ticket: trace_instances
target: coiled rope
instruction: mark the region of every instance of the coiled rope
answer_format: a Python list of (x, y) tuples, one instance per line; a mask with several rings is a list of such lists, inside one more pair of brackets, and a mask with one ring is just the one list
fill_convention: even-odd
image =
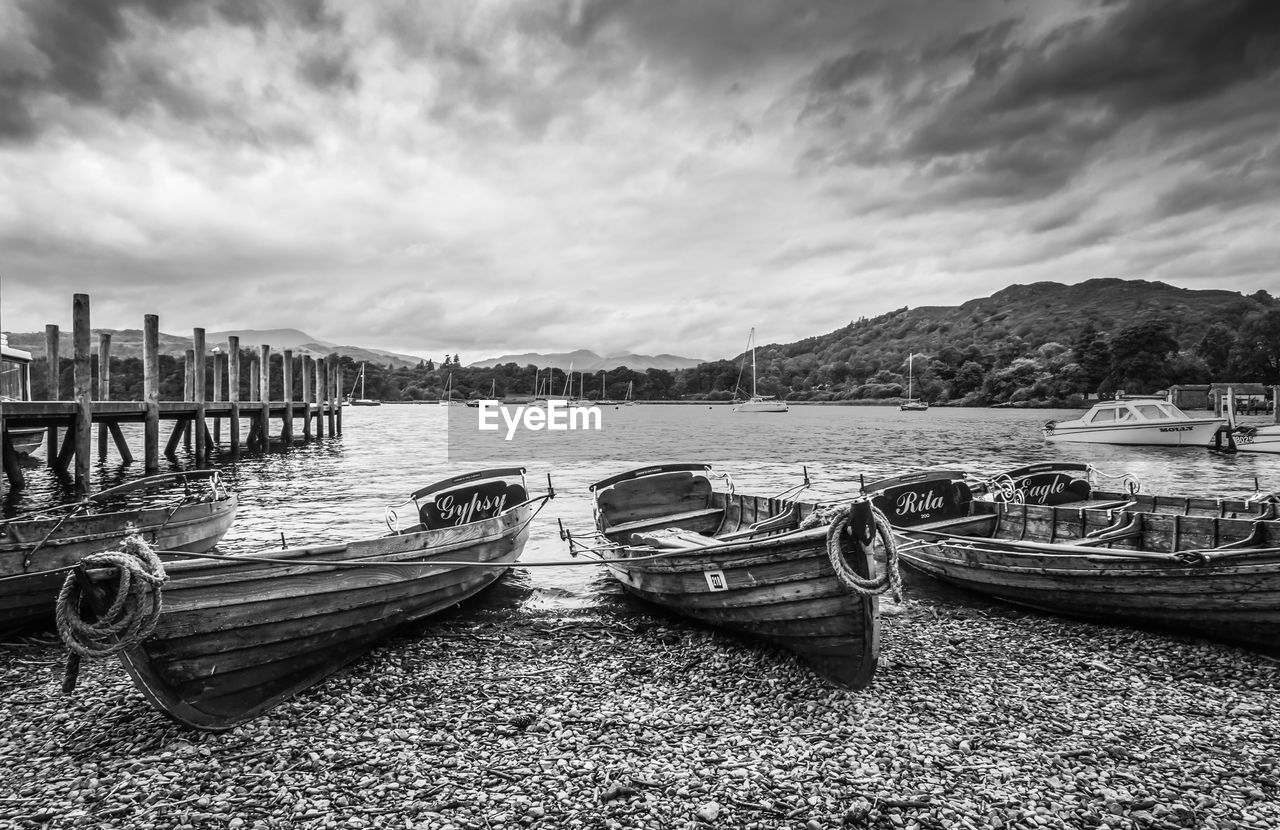
[[(854, 509), (860, 503), (854, 503), (814, 512), (801, 523), (801, 529), (827, 524), (826, 547), (829, 561), (838, 579), (852, 592), (861, 596), (879, 596), (888, 593), (895, 602), (902, 602), (902, 586), (898, 563), (898, 551), (891, 525), (883, 512), (872, 503), (868, 503), (876, 533), (886, 551), (886, 566), (883, 571), (874, 576), (866, 578), (859, 575), (844, 555), (840, 537), (845, 530), (852, 528)], [(861, 547), (860, 533), (854, 531), (853, 535), (856, 543)]]
[(113, 567), (117, 573), (117, 583), (109, 607), (100, 610), (95, 621), (89, 623), (81, 616), (85, 590), (75, 572), (67, 576), (58, 597), (56, 607), (56, 620), (59, 633), (66, 647), (75, 654), (88, 658), (102, 658), (139, 644), (153, 631), (161, 613), (162, 601), (161, 585), (168, 579), (162, 563), (148, 544), (139, 535), (131, 535), (124, 540), (120, 550), (87, 555), (81, 562), (82, 568)]

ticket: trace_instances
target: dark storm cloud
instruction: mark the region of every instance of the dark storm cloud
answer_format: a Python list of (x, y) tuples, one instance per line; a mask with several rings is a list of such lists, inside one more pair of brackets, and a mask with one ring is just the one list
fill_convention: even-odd
[(352, 90), (359, 86), (359, 78), (355, 69), (351, 66), (349, 50), (329, 47), (313, 49), (302, 56), (299, 61), (298, 71), (301, 78), (318, 90), (325, 91), (338, 88)]
[[(178, 68), (129, 63), (120, 57), (117, 47), (130, 38), (129, 15), (143, 15), (174, 31), (219, 22), (259, 30), (279, 16), (308, 30), (332, 30), (341, 25), (320, 0), (276, 6), (248, 0), (225, 0), (212, 6), (197, 0), (27, 0), (18, 6), (32, 50), (43, 59), (0, 70), (0, 140), (19, 141), (34, 139), (46, 125), (37, 122), (35, 102), (39, 96), (54, 96), (75, 104), (102, 105), (121, 115), (130, 113), (152, 101), (182, 120), (199, 117), (211, 110), (193, 86), (183, 86)], [(332, 55), (304, 66), (303, 73), (311, 81), (337, 80), (348, 84), (352, 75), (342, 67), (334, 71)]]
[[(909, 44), (894, 51), (862, 49), (826, 63), (811, 75), (805, 117), (840, 126), (850, 111), (877, 105), (887, 109), (898, 130), (875, 146), (838, 136), (810, 151), (809, 157), (867, 166), (897, 162), (916, 166), (924, 176), (949, 184), (942, 193), (955, 198), (1038, 199), (1063, 187), (1089, 166), (1100, 152), (1126, 130), (1157, 128), (1163, 141), (1209, 127), (1221, 127), (1221, 111), (1202, 111), (1202, 102), (1234, 96), (1273, 113), (1279, 101), (1273, 87), (1280, 61), (1280, 4), (1265, 0), (1139, 0), (1104, 7), (1095, 18), (1075, 20), (1036, 36), (1026, 36), (1017, 20), (1004, 20), (984, 28), (916, 47)], [(904, 64), (921, 67), (910, 85), (902, 82)], [(955, 83), (953, 60), (965, 57), (964, 76)], [(1246, 139), (1222, 134), (1228, 145)]]

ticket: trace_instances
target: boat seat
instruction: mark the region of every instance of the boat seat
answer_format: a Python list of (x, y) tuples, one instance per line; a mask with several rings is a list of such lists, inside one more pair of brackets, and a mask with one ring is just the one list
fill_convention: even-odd
[(645, 546), (663, 549), (682, 549), (695, 550), (715, 543), (719, 540), (689, 531), (676, 528), (667, 528), (644, 533), (636, 533), (631, 536), (630, 543), (635, 546)]
[(797, 524), (799, 517), (799, 510), (797, 506), (793, 505), (785, 511), (766, 518), (737, 531), (717, 536), (722, 541), (730, 541), (748, 538), (754, 535), (765, 533), (784, 528)]
[(633, 531), (651, 529), (657, 527), (665, 527), (674, 523), (679, 523), (692, 520), (717, 516), (723, 514), (723, 508), (706, 508), (706, 509), (687, 511), (679, 513), (667, 514), (645, 518), (605, 527), (603, 532), (610, 534), (621, 534)]

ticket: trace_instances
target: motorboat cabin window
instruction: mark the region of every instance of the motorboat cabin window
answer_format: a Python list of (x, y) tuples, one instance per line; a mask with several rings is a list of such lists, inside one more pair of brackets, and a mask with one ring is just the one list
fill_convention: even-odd
[(1112, 422), (1116, 420), (1116, 408), (1102, 408), (1095, 411), (1090, 421), (1092, 423)]
[(1136, 407), (1138, 411), (1145, 419), (1152, 420), (1164, 420), (1171, 417), (1169, 413), (1156, 404), (1141, 404)]
[(0, 399), (18, 401), (30, 400), (27, 384), (27, 363), (6, 359), (2, 359), (0, 363)]

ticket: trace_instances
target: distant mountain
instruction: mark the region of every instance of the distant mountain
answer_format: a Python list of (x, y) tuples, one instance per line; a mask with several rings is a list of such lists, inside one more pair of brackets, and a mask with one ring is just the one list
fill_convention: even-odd
[[(1246, 318), (1280, 306), (1265, 290), (1246, 295), (1226, 290), (1185, 289), (1155, 281), (1100, 278), (1069, 285), (1051, 282), (1009, 286), (987, 297), (974, 299), (957, 306), (925, 306), (899, 309), (871, 318), (862, 318), (832, 332), (785, 344), (769, 344), (757, 346), (758, 384), (764, 394), (786, 395), (794, 399), (888, 398), (904, 393), (908, 355), (915, 355), (916, 392), (936, 401), (948, 393), (953, 401), (972, 394), (985, 377), (1027, 358), (1049, 365), (1040, 347), (1052, 354), (1073, 347), (1090, 327), (1105, 341), (1138, 322), (1165, 321), (1180, 349), (1191, 352), (1214, 325), (1236, 332)], [(742, 355), (705, 364), (681, 376), (687, 393), (707, 394), (733, 388)], [(992, 400), (1005, 400), (1009, 390), (982, 393)], [(980, 368), (977, 377), (963, 370), (970, 363)]]
[(477, 368), (488, 368), (513, 362), (519, 366), (533, 365), (543, 368), (550, 367), (567, 371), (571, 366), (575, 371), (590, 372), (626, 367), (632, 370), (641, 371), (652, 368), (670, 370), (690, 368), (701, 364), (705, 361), (670, 354), (642, 355), (632, 353), (603, 357), (589, 350), (577, 350), (572, 352), (543, 354), (539, 353), (512, 354), (475, 362), (468, 365)]
[(296, 329), (288, 328), (284, 329), (260, 330), (232, 330), (208, 333), (205, 338), (210, 342), (225, 344), (230, 336), (239, 336), (241, 347), (268, 344), (273, 350), (294, 349), (305, 345), (309, 350), (320, 349), (330, 350), (336, 347), (336, 344), (315, 339), (310, 335)]
[[(289, 348), (297, 355), (320, 357), (333, 353), (385, 366), (390, 364), (397, 368), (414, 368), (423, 360), (416, 356), (356, 346), (340, 345), (317, 339), (296, 329), (273, 329), (269, 330), (236, 330), (206, 333), (206, 348), (211, 351), (215, 348), (226, 350), (229, 336), (239, 336), (241, 350), (253, 349), (262, 344), (270, 345), (275, 354)], [(93, 329), (92, 348), (96, 351), (99, 332), (106, 332), (112, 335), (111, 351), (113, 358), (122, 359), (134, 357), (141, 358), (143, 349), (143, 331), (138, 329)], [(35, 360), (45, 357), (45, 334), (41, 332), (27, 333), (9, 333), (8, 340), (13, 347), (30, 352)], [(162, 355), (181, 356), (192, 346), (191, 336), (178, 336), (160, 332), (159, 337), (159, 350)], [(59, 353), (61, 358), (70, 358), (73, 354), (72, 331), (62, 329), (59, 333)]]

